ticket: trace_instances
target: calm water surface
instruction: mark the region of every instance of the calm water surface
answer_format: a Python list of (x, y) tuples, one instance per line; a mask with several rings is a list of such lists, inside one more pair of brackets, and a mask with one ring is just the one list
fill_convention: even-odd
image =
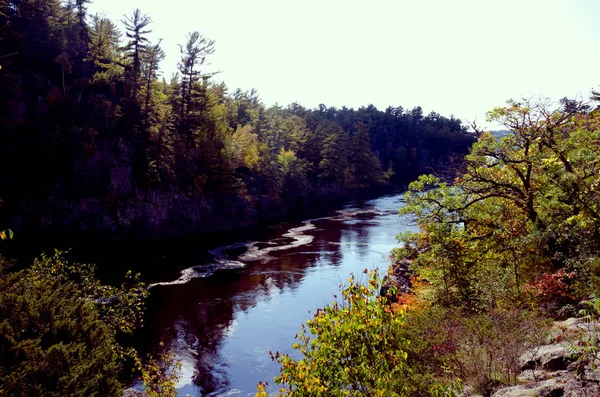
[(332, 302), (334, 294), (351, 273), (359, 274), (365, 268), (386, 269), (389, 264), (388, 253), (397, 245), (395, 237), (399, 232), (414, 228), (407, 219), (398, 217), (398, 209), (404, 204), (400, 195), (394, 195), (344, 207), (328, 216), (296, 224), (288, 223), (275, 225), (263, 241), (244, 241), (215, 249), (197, 265), (182, 269), (179, 276), (157, 281), (152, 287), (143, 335), (147, 348), (154, 353), (164, 350), (175, 353), (183, 366), (179, 396), (253, 396), (259, 381), (271, 381), (278, 373), (278, 365), (269, 358), (269, 350), (292, 354), (291, 344), (302, 323), (311, 317), (310, 311)]

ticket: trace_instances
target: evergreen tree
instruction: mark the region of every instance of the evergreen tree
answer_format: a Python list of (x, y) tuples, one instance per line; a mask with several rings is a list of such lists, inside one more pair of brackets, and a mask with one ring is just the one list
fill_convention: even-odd
[(198, 67), (204, 64), (207, 56), (214, 52), (214, 41), (208, 39), (201, 35), (196, 31), (188, 34), (185, 46), (180, 46), (181, 55), (182, 57), (179, 63), (178, 68), (181, 75), (181, 101), (180, 110), (182, 118), (194, 111), (203, 112), (202, 99), (203, 87), (200, 83), (201, 78), (206, 79), (212, 75), (202, 73)]
[(145, 101), (144, 112), (148, 117), (151, 97), (152, 96), (151, 85), (159, 77), (159, 63), (165, 58), (165, 54), (160, 45), (161, 43), (161, 39), (157, 44), (150, 46), (148, 50), (144, 55), (143, 62), (143, 72), (145, 83)]
[(357, 130), (354, 134), (352, 141), (352, 155), (353, 173), (357, 183), (361, 185), (364, 184), (370, 184), (382, 181), (383, 177), (380, 161), (371, 149), (371, 140), (369, 130), (367, 125), (363, 123), (357, 123)]
[(319, 136), (322, 140), (320, 147), (319, 178), (323, 178), (327, 182), (341, 185), (345, 185), (349, 176), (348, 163), (349, 163), (347, 155), (348, 151), (348, 138), (347, 133), (335, 122), (327, 120), (320, 122), (317, 130)]
[(114, 84), (119, 77), (122, 76), (124, 70), (119, 50), (119, 46), (121, 35), (116, 25), (109, 19), (103, 15), (96, 14), (92, 17), (90, 31), (90, 41), (87, 59), (92, 63), (93, 71), (93, 82), (101, 82), (109, 84)]
[(122, 21), (126, 28), (126, 37), (130, 39), (126, 44), (125, 48), (130, 64), (128, 67), (127, 79), (130, 87), (129, 93), (131, 98), (136, 102), (140, 85), (141, 69), (143, 57), (147, 50), (149, 41), (146, 36), (152, 30), (144, 30), (152, 21), (148, 15), (144, 14), (138, 9), (135, 9), (130, 17), (125, 16)]

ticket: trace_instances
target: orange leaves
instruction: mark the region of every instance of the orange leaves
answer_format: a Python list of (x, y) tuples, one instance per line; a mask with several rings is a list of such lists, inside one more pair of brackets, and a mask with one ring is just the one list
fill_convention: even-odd
[(391, 307), (394, 311), (398, 312), (400, 311), (417, 310), (421, 309), (424, 303), (422, 299), (419, 298), (415, 295), (411, 293), (402, 293), (397, 296), (398, 301), (396, 303), (392, 303)]

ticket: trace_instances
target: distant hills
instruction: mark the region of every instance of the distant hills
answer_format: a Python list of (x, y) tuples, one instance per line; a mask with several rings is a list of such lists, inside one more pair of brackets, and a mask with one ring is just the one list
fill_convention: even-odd
[(493, 136), (497, 138), (501, 138), (510, 134), (511, 134), (511, 131), (509, 130), (497, 130), (493, 131), (490, 131), (490, 132)]

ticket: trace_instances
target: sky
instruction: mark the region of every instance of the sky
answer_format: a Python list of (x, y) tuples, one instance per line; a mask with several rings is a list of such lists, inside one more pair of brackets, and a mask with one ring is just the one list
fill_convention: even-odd
[(479, 127), (486, 126), (485, 112), (512, 99), (542, 97), (557, 100), (565, 96), (588, 100), (591, 89), (600, 89), (600, 0), (438, 0), (344, 0), (301, 0), (172, 0), (164, 1), (120, 0), (96, 0), (89, 7), (89, 13), (102, 12), (117, 22), (137, 8), (153, 19), (151, 40), (162, 38), (167, 57), (162, 64), (163, 75), (169, 80), (180, 58), (178, 44), (184, 44), (187, 32), (196, 31), (215, 42), (215, 53), (207, 59), (206, 71), (221, 71), (212, 79), (225, 82), (230, 91), (255, 88), (265, 105), (298, 103), (310, 109), (319, 105), (357, 107), (372, 104), (382, 110), (389, 106), (422, 107), (425, 113), (434, 111), (448, 117), (452, 115), (464, 121), (476, 121)]

